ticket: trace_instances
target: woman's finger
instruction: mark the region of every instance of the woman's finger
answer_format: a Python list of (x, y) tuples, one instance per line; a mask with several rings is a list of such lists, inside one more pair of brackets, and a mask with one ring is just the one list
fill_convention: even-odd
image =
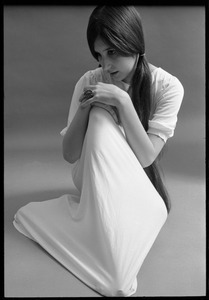
[(91, 98), (85, 101), (81, 102), (81, 105), (80, 103), (81, 107), (83, 107), (84, 108), (90, 105), (95, 101), (94, 97), (92, 98)]
[(90, 90), (92, 89), (87, 89), (87, 91), (86, 89), (80, 97), (79, 102), (83, 102), (86, 101), (91, 98), (94, 97), (95, 93), (95, 91)]
[(84, 87), (83, 91), (85, 92), (87, 90), (95, 90), (96, 89), (96, 85), (88, 85)]

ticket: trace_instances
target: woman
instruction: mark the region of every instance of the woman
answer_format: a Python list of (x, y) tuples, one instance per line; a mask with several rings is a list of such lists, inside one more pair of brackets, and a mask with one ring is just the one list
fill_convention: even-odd
[(183, 97), (183, 88), (178, 79), (165, 71), (150, 64), (146, 59), (143, 32), (140, 17), (135, 8), (122, 6), (115, 7), (105, 6), (97, 6), (91, 14), (87, 30), (87, 37), (90, 51), (100, 65), (97, 69), (86, 72), (76, 84), (70, 108), (67, 127), (62, 130), (63, 140), (63, 157), (73, 166), (72, 171), (73, 180), (76, 188), (75, 193), (47, 201), (30, 203), (19, 210), (15, 216), (14, 225), (19, 231), (37, 242), (74, 274), (93, 289), (105, 296), (129, 296), (135, 293), (137, 288), (137, 273), (167, 218), (171, 206), (157, 167), (157, 159), (167, 140), (173, 135), (177, 120), (177, 116)]

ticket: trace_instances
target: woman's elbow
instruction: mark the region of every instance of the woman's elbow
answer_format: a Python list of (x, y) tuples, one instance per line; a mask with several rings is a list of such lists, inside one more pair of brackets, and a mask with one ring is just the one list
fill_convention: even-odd
[(72, 164), (78, 159), (73, 158), (72, 156), (65, 152), (63, 152), (63, 156), (64, 160), (71, 164)]
[(149, 167), (154, 161), (151, 162), (151, 161), (147, 162), (143, 162), (142, 167), (145, 168)]
[(68, 151), (65, 146), (64, 148), (64, 144), (62, 148), (62, 153), (64, 160), (71, 164), (72, 164), (78, 160), (79, 159), (78, 155), (72, 155), (74, 154), (70, 152), (68, 148)]
[(141, 163), (142, 167), (145, 168), (150, 167), (148, 166), (152, 165), (156, 158), (154, 155), (149, 155), (151, 156), (147, 156), (146, 159), (145, 157)]

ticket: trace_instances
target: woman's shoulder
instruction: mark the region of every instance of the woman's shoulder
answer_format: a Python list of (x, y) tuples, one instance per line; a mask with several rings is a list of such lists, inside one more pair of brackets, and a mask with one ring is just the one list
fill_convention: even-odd
[(150, 69), (152, 77), (152, 80), (155, 82), (159, 81), (168, 80), (172, 79), (174, 76), (172, 74), (160, 67), (155, 66), (151, 64), (149, 64)]
[(84, 81), (89, 84), (95, 84), (99, 81), (103, 81), (104, 80), (103, 75), (102, 68), (97, 68), (95, 69), (89, 70), (87, 71), (81, 76), (80, 80)]
[(183, 87), (180, 81), (176, 76), (172, 74), (160, 67), (156, 67), (156, 66), (150, 64), (150, 68), (152, 79), (152, 85), (155, 92), (162, 92), (169, 89), (178, 89), (182, 91), (183, 93)]

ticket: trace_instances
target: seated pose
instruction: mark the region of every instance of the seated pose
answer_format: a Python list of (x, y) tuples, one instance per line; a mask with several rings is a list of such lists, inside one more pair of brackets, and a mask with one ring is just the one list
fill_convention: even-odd
[(146, 60), (144, 38), (140, 16), (136, 9), (130, 6), (97, 6), (90, 16), (87, 31), (88, 44), (93, 57), (98, 61), (99, 67), (84, 74), (78, 81), (75, 87), (70, 108), (67, 125), (61, 132), (63, 136), (63, 158), (72, 165), (72, 173), (75, 189), (72, 194), (66, 194), (58, 198), (40, 202), (32, 202), (19, 209), (15, 216), (14, 225), (20, 232), (38, 243), (70, 271), (86, 284), (99, 293), (106, 296), (129, 296), (135, 293), (137, 288), (137, 275), (142, 264), (167, 218), (171, 207), (169, 198), (158, 171), (158, 157), (168, 138), (173, 136), (184, 91), (178, 79), (161, 68), (153, 66)]

